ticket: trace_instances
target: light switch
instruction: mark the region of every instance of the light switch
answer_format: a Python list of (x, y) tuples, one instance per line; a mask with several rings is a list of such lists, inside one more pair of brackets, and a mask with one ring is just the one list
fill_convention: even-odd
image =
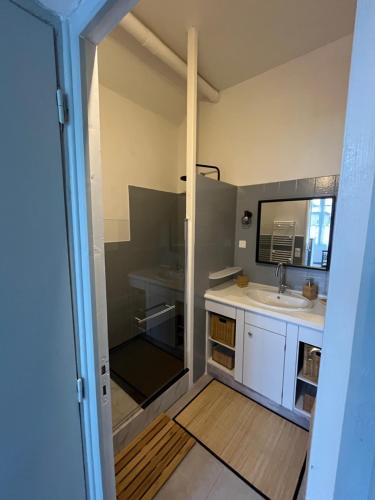
[(246, 248), (246, 240), (239, 240), (239, 248)]

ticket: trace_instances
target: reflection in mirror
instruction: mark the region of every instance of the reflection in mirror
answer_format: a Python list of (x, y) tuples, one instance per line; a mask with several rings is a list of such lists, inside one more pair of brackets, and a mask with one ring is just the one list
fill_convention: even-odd
[(335, 203), (335, 197), (321, 197), (290, 200), (274, 200), (260, 201), (258, 209), (258, 224), (256, 261), (260, 263), (277, 263), (282, 262), (289, 265), (327, 270), (329, 266)]

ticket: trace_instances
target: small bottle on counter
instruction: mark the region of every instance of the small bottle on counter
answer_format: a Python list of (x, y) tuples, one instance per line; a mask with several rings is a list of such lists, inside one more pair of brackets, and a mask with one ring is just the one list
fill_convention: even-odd
[(303, 288), (303, 296), (310, 300), (314, 300), (317, 298), (318, 294), (318, 289), (316, 283), (315, 285), (312, 278), (307, 278), (305, 284)]
[(249, 279), (248, 276), (244, 275), (238, 275), (236, 281), (237, 286), (241, 288), (247, 287), (249, 283)]

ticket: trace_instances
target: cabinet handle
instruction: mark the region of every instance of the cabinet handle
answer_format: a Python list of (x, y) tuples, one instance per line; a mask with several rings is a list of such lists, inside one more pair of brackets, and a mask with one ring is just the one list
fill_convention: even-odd
[(253, 333), (249, 331), (248, 333), (249, 337), (252, 337), (253, 335)]

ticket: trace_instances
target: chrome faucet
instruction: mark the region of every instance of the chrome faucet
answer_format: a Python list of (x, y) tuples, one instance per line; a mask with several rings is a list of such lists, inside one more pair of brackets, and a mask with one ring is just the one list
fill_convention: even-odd
[(278, 279), (278, 293), (280, 294), (285, 293), (286, 289), (287, 289), (286, 278), (286, 266), (283, 262), (279, 262), (275, 271), (275, 275)]

